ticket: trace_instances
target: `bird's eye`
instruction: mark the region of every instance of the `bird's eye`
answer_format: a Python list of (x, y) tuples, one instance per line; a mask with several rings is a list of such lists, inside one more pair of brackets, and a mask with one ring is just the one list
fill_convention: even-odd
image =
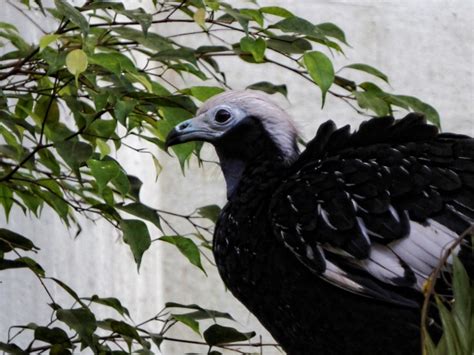
[(231, 114), (229, 111), (222, 109), (221, 109), (217, 111), (215, 115), (215, 121), (219, 123), (224, 123), (230, 119), (231, 118)]

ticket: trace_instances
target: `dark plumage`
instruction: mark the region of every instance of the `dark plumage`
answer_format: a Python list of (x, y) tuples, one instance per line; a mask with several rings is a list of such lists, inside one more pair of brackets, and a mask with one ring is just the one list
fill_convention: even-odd
[[(170, 133), (167, 143), (171, 145), (191, 140), (204, 140), (212, 143), (216, 148), (228, 187), (228, 201), (219, 218), (214, 234), (214, 253), (219, 272), (227, 287), (265, 326), (288, 354), (420, 354), (420, 306), (423, 299), (421, 291), (426, 279), (437, 265), (443, 252), (474, 220), (474, 140), (466, 136), (439, 133), (435, 127), (427, 124), (422, 115), (411, 113), (399, 121), (389, 117), (375, 118), (361, 124), (357, 132), (351, 134), (348, 126), (338, 129), (331, 120), (322, 125), (303, 153), (299, 154), (296, 144), (297, 133), (287, 115), (263, 94), (243, 91), (223, 93), (205, 103), (194, 119), (183, 122)], [(473, 256), (467, 238), (457, 250), (468, 271), (473, 269)], [(430, 330), (436, 338), (438, 330), (436, 323)]]

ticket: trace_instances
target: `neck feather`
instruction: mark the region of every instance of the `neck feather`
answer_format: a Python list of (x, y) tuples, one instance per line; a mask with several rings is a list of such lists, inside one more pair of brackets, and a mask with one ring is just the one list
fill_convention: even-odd
[(228, 200), (235, 193), (239, 185), (244, 174), (253, 174), (253, 171), (247, 170), (255, 170), (263, 165), (268, 167), (273, 166), (291, 165), (298, 155), (297, 147), (295, 142), (295, 150), (291, 152), (291, 156), (288, 156), (286, 151), (280, 149), (267, 131), (263, 127), (259, 121), (251, 118), (250, 118), (226, 134), (220, 141), (214, 143), (221, 165), (222, 170), (226, 181)]

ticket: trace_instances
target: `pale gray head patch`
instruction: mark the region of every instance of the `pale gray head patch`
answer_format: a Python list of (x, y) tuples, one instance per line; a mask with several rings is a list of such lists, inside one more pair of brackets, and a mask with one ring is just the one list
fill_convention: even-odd
[(205, 102), (198, 111), (196, 115), (200, 115), (218, 106), (229, 106), (244, 111), (247, 116), (252, 116), (260, 120), (264, 128), (270, 137), (281, 151), (285, 160), (289, 163), (293, 162), (297, 157), (299, 152), (296, 143), (298, 135), (297, 130), (290, 116), (266, 94), (261, 92), (250, 90), (245, 90), (241, 91), (227, 91), (213, 97)]

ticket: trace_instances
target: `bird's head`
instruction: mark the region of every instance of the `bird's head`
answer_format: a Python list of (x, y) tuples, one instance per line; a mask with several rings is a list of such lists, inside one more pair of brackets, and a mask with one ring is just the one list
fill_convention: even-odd
[(289, 162), (293, 161), (298, 155), (297, 141), (297, 131), (289, 115), (265, 94), (257, 91), (247, 90), (243, 91), (227, 91), (213, 97), (204, 103), (198, 111), (196, 116), (177, 125), (169, 134), (166, 141), (166, 146), (172, 146), (181, 143), (192, 141), (203, 141), (211, 143), (218, 149), (220, 145), (226, 145), (225, 141), (233, 140), (232, 134), (239, 133), (237, 150), (246, 148), (244, 144), (254, 139), (257, 134), (266, 136), (274, 145), (283, 159)]
[(165, 145), (170, 146), (191, 141), (204, 141), (213, 144), (219, 157), (226, 180), (229, 194), (236, 187), (243, 171), (249, 162), (257, 158), (270, 160), (277, 159), (285, 164), (291, 164), (297, 157), (299, 153), (297, 145), (297, 131), (290, 117), (286, 112), (270, 99), (269, 95), (256, 91), (248, 90), (244, 91), (228, 91), (215, 96), (205, 102), (197, 112), (196, 117), (180, 123), (169, 133)]

